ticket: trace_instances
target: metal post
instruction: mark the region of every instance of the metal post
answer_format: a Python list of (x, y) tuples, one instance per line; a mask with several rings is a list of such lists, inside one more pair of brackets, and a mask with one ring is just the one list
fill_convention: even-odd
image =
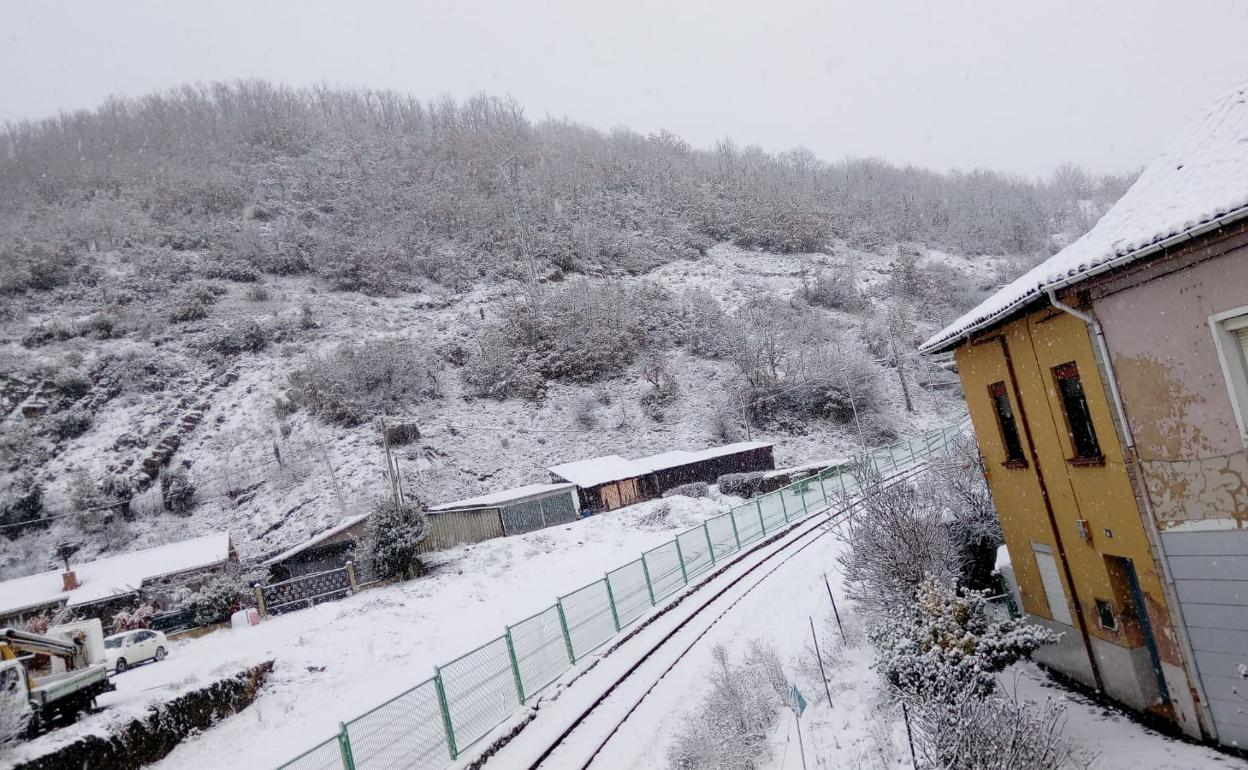
[(505, 640), (509, 655), (520, 706), (524, 704), (526, 698), (523, 686), (521, 674), (518, 665), (518, 661), (514, 646), (511, 630), (511, 626), (506, 626)]
[(655, 596), (653, 589), (645, 552), (642, 555), (642, 566), (650, 601), (653, 607), (656, 603)]
[(902, 707), (903, 717), (905, 724), (910, 751), (912, 758), (912, 763), (914, 770), (918, 770), (917, 758), (914, 746), (913, 738), (906, 704), (902, 700)]
[(731, 510), (728, 514), (733, 531), (736, 544), (736, 550), (739, 551), (741, 547), (741, 544), (734, 514)]
[(563, 635), (569, 658), (570, 664), (575, 664), (576, 659), (564, 610), (562, 606), (562, 600), (558, 599), (556, 605)]
[(606, 586), (615, 632), (619, 632), (621, 628), (618, 614), (609, 577), (608, 578), (605, 574), (603, 580)]
[(716, 560), (713, 548), (713, 544), (711, 539), (706, 521), (702, 524), (708, 547), (709, 554), (712, 566), (716, 565)]
[(359, 589), (357, 577), (353, 560), (348, 560), (345, 565), (346, 572), (350, 589), (352, 594), (357, 593)]
[(683, 557), (683, 550), (680, 544), (679, 537), (678, 535), (674, 540), (676, 547), (684, 585), (688, 585), (688, 577), (686, 568)]
[(355, 765), (351, 749), (349, 737), (345, 723), (340, 722), (338, 738), (340, 753), (344, 770), (355, 770)]
[(776, 491), (775, 495), (776, 494), (780, 501), (782, 509), (782, 512), (787, 523), (787, 519), (788, 521), (787, 506), (784, 499), (783, 489)]
[(846, 639), (841, 620), (835, 602), (826, 573), (824, 573), (823, 576), (824, 580), (836, 621), (842, 637), (843, 643), (845, 643)]
[(436, 693), (438, 697), (445, 733), (447, 738), (448, 750), (452, 761), (456, 759), (458, 754), (452, 721), (450, 716), (448, 703), (439, 667), (435, 667), (435, 675), (434, 680)]
[(267, 608), (263, 592), (263, 588), (261, 584), (257, 582), (253, 586), (255, 593), (259, 615), (263, 617), (267, 615)]
[(828, 699), (829, 707), (832, 707), (832, 701), (829, 684), (819, 648), (815, 627), (813, 621), (813, 616), (808, 616), (809, 621), (812, 634), (812, 639), (819, 667), (825, 688), (825, 693)]
[(756, 508), (760, 523), (760, 527), (764, 536), (766, 535), (766, 526), (761, 505), (761, 498), (756, 500)]
[(799, 748), (803, 770), (806, 770), (806, 762), (804, 752), (804, 746), (801, 734), (800, 723), (800, 716), (794, 708), (795, 719), (799, 744)]

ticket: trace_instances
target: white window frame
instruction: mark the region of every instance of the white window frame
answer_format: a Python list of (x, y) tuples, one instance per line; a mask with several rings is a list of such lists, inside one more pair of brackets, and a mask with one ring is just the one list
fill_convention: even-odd
[(1242, 442), (1248, 448), (1248, 383), (1248, 363), (1244, 360), (1236, 334), (1237, 330), (1248, 327), (1248, 305), (1209, 316), (1209, 323), (1230, 399)]

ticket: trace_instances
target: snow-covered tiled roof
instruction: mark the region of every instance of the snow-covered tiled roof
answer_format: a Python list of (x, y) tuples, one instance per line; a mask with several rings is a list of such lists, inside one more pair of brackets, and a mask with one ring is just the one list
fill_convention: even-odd
[(1127, 263), (1248, 214), (1248, 84), (1244, 84), (1215, 100), (1145, 169), (1137, 181), (1088, 233), (1002, 289), (925, 342), (920, 350), (930, 353), (947, 349), (974, 332), (998, 322), (1042, 297), (1048, 290), (1062, 288)]
[(286, 560), (350, 528), (360, 522), (368, 518), (369, 512), (344, 518), (340, 523), (317, 534), (305, 541), (264, 561), (261, 566), (267, 567)]
[(645, 467), (617, 455), (608, 455), (599, 457), (557, 465), (547, 468), (550, 472), (580, 487), (591, 487), (613, 481), (644, 476), (649, 472)]
[(549, 483), (547, 484), (531, 484), (466, 499), (431, 506), (427, 509), (432, 512), (458, 509), (488, 507), (540, 497), (559, 492), (573, 489), (576, 485), (572, 483)]
[(771, 447), (774, 445), (767, 442), (745, 441), (696, 451), (676, 450), (661, 453), (638, 459), (634, 462), (652, 472), (709, 460), (748, 451)]
[(0, 582), (0, 614), (52, 604), (64, 598), (70, 607), (88, 604), (131, 593), (147, 582), (158, 578), (213, 566), (229, 560), (231, 547), (228, 533), (222, 532), (79, 564), (70, 563), (80, 585), (72, 591), (63, 591), (62, 573), (60, 569)]

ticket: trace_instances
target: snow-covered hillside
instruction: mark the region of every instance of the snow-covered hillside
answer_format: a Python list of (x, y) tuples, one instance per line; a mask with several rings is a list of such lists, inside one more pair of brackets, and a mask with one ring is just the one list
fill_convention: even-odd
[[(9, 327), (3, 353), (13, 359), (35, 357), (50, 370), (73, 365), (85, 370), (104, 356), (141, 361), (173, 361), (179, 368), (166, 388), (130, 387), (97, 405), (88, 431), (61, 442), (34, 472), (44, 489), (43, 516), (58, 516), (49, 527), (16, 539), (0, 566), (9, 576), (46, 568), (57, 541), (84, 540), (83, 556), (147, 546), (210, 531), (228, 530), (244, 559), (280, 551), (337, 522), (346, 513), (361, 512), (383, 488), (383, 455), (378, 428), (371, 424), (339, 428), (299, 411), (286, 415), (274, 408), (290, 386), (289, 374), (342, 343), (380, 337), (407, 337), (429, 350), (451, 342), (471, 346), (480, 330), (496, 320), (515, 285), (483, 284), (462, 295), (405, 295), (381, 299), (328, 290), (313, 277), (272, 278), (259, 298), (252, 283), (217, 282), (225, 291), (212, 308), (212, 325), (256, 320), (274, 340), (261, 351), (214, 365), (169, 331), (145, 339), (91, 340), (80, 336), (24, 350), (15, 337), (72, 312), (72, 303), (49, 304)], [(454, 364), (435, 359), (442, 396), (391, 412), (389, 420), (419, 424), (421, 439), (399, 449), (400, 466), (412, 491), (432, 503), (547, 479), (546, 466), (601, 454), (635, 456), (720, 443), (718, 420), (738, 373), (732, 363), (675, 349), (668, 360), (680, 394), (657, 422), (638, 406), (648, 386), (638, 364), (591, 387), (551, 381), (542, 400), (472, 398)], [(645, 276), (620, 279), (618, 286), (650, 281), (676, 294), (695, 287), (711, 293), (729, 314), (767, 293), (790, 303), (810, 277), (831, 263), (852, 262), (864, 290), (879, 289), (889, 278), (894, 258), (839, 247), (831, 254), (774, 255), (720, 245), (702, 259), (671, 262)], [(135, 520), (101, 523), (101, 512), (72, 515), (75, 470), (92, 478), (135, 468), (170, 431), (181, 433), (170, 465), (186, 468), (197, 489), (195, 506), (185, 518), (163, 510), (158, 484), (134, 499)], [(831, 420), (805, 420), (797, 432), (791, 424), (752, 426), (753, 438), (774, 441), (779, 466), (840, 454), (857, 443), (851, 427)], [(916, 413), (905, 413), (896, 374), (881, 380), (905, 433), (947, 420), (959, 408), (957, 391), (911, 387)], [(967, 260), (935, 252), (930, 259), (958, 272), (969, 285), (986, 282), (994, 260)], [(856, 332), (873, 311), (854, 314), (816, 309), (832, 324)], [(105, 253), (99, 263), (122, 277), (134, 266)], [(37, 399), (38, 393), (15, 405), (6, 427), (13, 433), (22, 430), (21, 404)], [(741, 415), (731, 412), (721, 421), (744, 434)], [(915, 335), (931, 327), (920, 318)], [(592, 400), (592, 415), (579, 415)]]

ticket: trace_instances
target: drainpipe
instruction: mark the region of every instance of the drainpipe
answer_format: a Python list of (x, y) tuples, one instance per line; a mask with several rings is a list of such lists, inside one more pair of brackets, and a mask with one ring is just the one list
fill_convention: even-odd
[[(1100, 357), (1100, 370), (1109, 386), (1117, 420), (1130, 462), (1134, 467), (1147, 525), (1144, 529), (1161, 569), (1163, 588), (1168, 607), (1178, 623), (1173, 624), (1185, 659), (1194, 667), (1195, 659), (1182, 610), (1152, 505), (1142, 466), (1139, 460), (1132, 429), (1127, 419), (1118, 384), (1101, 324), (1095, 317), (1062, 302), (1056, 297), (1056, 288), (1049, 288), (1046, 293), (1052, 306), (1084, 322), (1092, 331)], [(1200, 677), (1193, 671), (1187, 671), (1189, 680), (1195, 687), (1199, 700), (1200, 715), (1211, 738), (1217, 741), (1217, 734)]]

